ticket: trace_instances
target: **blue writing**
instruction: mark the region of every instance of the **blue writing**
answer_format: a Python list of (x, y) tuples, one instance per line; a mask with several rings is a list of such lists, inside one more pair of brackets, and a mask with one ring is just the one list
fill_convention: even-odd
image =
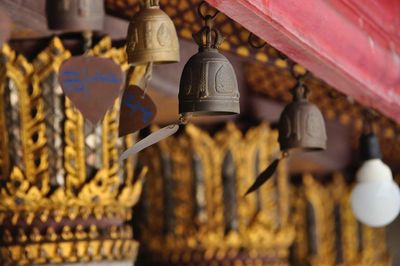
[(120, 80), (119, 79), (114, 76), (116, 75), (108, 74), (101, 74), (97, 73), (92, 77), (91, 76), (90, 81), (95, 82), (104, 82), (114, 84), (119, 84), (120, 82)]
[(144, 124), (146, 124), (152, 117), (152, 112), (148, 109), (146, 107), (142, 106), (140, 102), (132, 103), (132, 101), (135, 102), (135, 100), (133, 96), (132, 95), (128, 95), (124, 100), (123, 104), (127, 106), (131, 111), (133, 113), (135, 113), (137, 111), (141, 111), (143, 115), (142, 118)]
[[(88, 85), (91, 83), (97, 82), (101, 82), (111, 84), (120, 84), (121, 80), (113, 74), (106, 74), (98, 73), (98, 72), (92, 76), (83, 75), (85, 76), (82, 80), (80, 71), (66, 70), (61, 73), (61, 76), (65, 76), (65, 80), (64, 78), (63, 81), (66, 85), (64, 88), (65, 91), (72, 92), (86, 92), (87, 90)], [(75, 84), (76, 86), (73, 85)]]
[(81, 73), (79, 71), (67, 70), (66, 70), (62, 72), (62, 75), (78, 75)]
[(79, 83), (83, 81), (79, 78), (70, 78), (68, 79), (64, 79), (64, 82), (67, 83)]

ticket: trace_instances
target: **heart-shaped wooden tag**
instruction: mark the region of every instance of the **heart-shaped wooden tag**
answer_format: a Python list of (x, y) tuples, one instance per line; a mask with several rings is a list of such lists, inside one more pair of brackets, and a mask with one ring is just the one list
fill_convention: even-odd
[(110, 59), (91, 56), (78, 56), (71, 58), (63, 63), (60, 69), (59, 81), (65, 94), (72, 102), (75, 106), (83, 115), (88, 120), (95, 124), (101, 120), (107, 111), (113, 104), (115, 100), (119, 95), (120, 88), (123, 82), (123, 73), (120, 67)]
[(130, 85), (124, 92), (121, 101), (120, 115), (119, 126), (119, 136), (121, 137), (135, 132), (149, 125), (154, 118), (156, 114), (156, 106), (152, 100), (141, 88), (136, 85)]

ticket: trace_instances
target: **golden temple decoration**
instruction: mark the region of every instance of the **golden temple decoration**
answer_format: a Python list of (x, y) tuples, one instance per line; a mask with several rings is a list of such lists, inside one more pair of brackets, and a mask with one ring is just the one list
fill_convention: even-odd
[(379, 265), (386, 266), (391, 264), (386, 245), (384, 229), (375, 229), (359, 224), (352, 213), (350, 205), (350, 195), (352, 186), (345, 182), (343, 175), (339, 174), (334, 174), (331, 181), (326, 185), (318, 181), (312, 176), (307, 174), (302, 177), (302, 185), (291, 185), (292, 192), (293, 220), (296, 230), (296, 236), (293, 251), (295, 265), (328, 265), (358, 266)]
[(260, 192), (244, 198), (245, 190), (258, 174), (279, 151), (276, 140), (277, 132), (270, 130), (266, 123), (254, 128), (243, 134), (234, 124), (230, 123), (213, 137), (191, 124), (187, 125), (184, 131), (179, 136), (169, 138), (143, 151), (139, 156), (139, 161), (149, 169), (144, 190), (141, 213), (143, 217), (137, 221), (140, 227), (140, 240), (143, 246), (144, 253), (158, 261), (146, 261), (147, 265), (211, 265), (221, 263), (225, 265), (238, 265), (243, 262), (247, 265), (288, 265), (289, 248), (294, 238), (294, 228), (288, 223), (289, 209), (289, 186), (287, 178), (286, 165), (282, 164), (274, 178), (262, 188)]
[(349, 202), (352, 185), (346, 182), (342, 174), (334, 174), (330, 180), (322, 182), (309, 174), (289, 179), (286, 165), (282, 163), (276, 176), (261, 187), (259, 192), (243, 197), (245, 191), (257, 175), (279, 152), (277, 144), (277, 132), (264, 124), (250, 128), (245, 134), (233, 123), (228, 123), (224, 129), (212, 135), (189, 123), (177, 136), (166, 139), (142, 152), (139, 156), (139, 162), (149, 169), (140, 206), (137, 214), (141, 217), (135, 220), (140, 233), (139, 237), (142, 247), (142, 252), (139, 258), (146, 265), (247, 265), (298, 265), (355, 266), (390, 265), (383, 229), (373, 229), (359, 224), (353, 216)]
[[(137, 243), (133, 240), (131, 227), (125, 223), (131, 219), (131, 208), (139, 199), (143, 181), (148, 169), (143, 167), (141, 173), (135, 179), (133, 170), (134, 160), (122, 165), (118, 164), (118, 154), (135, 140), (133, 136), (118, 140), (118, 101), (107, 113), (102, 123), (95, 127), (88, 125), (80, 113), (63, 94), (56, 78), (60, 65), (71, 56), (70, 52), (65, 50), (60, 39), (54, 38), (46, 49), (41, 52), (31, 64), (21, 55), (17, 56), (6, 44), (0, 56), (2, 64), (0, 66), (0, 180), (0, 232), (1, 238), (0, 259), (3, 265), (28, 265), (99, 261), (104, 260), (133, 260), (137, 250)], [(107, 37), (102, 40), (89, 52), (93, 55), (111, 58), (121, 66), (124, 71), (128, 69), (124, 50), (111, 47), (111, 39)], [(142, 66), (133, 72), (132, 80), (137, 82), (143, 74)]]

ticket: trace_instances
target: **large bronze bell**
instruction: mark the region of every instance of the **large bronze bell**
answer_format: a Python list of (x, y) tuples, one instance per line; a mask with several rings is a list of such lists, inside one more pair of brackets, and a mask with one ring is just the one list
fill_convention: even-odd
[(292, 92), (293, 94), (293, 102), (286, 106), (280, 117), (279, 126), (279, 141), (281, 150), (286, 151), (294, 149), (299, 149), (304, 151), (325, 150), (327, 145), (327, 138), (324, 119), (319, 109), (307, 100), (308, 88), (300, 82), (296, 86)]
[(104, 7), (104, 1), (96, 0), (46, 0), (46, 13), (49, 29), (54, 30), (58, 30), (71, 32), (92, 31), (101, 31), (103, 28), (105, 14)]
[[(191, 57), (185, 66), (181, 76), (179, 94), (179, 114), (206, 115), (228, 115), (240, 113), (239, 94), (238, 86), (235, 72), (231, 64), (225, 56), (219, 53), (218, 48), (222, 42), (223, 38), (218, 30), (212, 28), (211, 21), (206, 21), (207, 25), (199, 32), (193, 35), (194, 39), (199, 46), (198, 53)], [(212, 36), (215, 35), (214, 41)]]
[(146, 0), (141, 2), (141, 9), (132, 19), (129, 25), (128, 31), (126, 52), (128, 56), (128, 62), (133, 65), (144, 64), (152, 62), (155, 63), (171, 63), (178, 62), (180, 58), (179, 51), (179, 44), (177, 35), (174, 24), (167, 14), (159, 8), (159, 0)]

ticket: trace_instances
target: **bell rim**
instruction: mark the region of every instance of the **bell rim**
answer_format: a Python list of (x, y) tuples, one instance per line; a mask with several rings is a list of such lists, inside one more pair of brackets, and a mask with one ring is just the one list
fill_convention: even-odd
[(305, 152), (314, 152), (323, 151), (327, 149), (326, 144), (325, 146), (321, 146), (317, 147), (318, 146), (312, 147), (291, 147), (281, 148), (281, 151), (286, 152), (298, 152), (296, 151)]
[(104, 17), (100, 17), (87, 19), (79, 19), (74, 22), (70, 22), (68, 18), (60, 17), (57, 21), (53, 18), (47, 20), (47, 25), (48, 29), (61, 32), (68, 32), (72, 33), (88, 31), (101, 32), (104, 30), (104, 25), (105, 21)]
[(212, 99), (196, 101), (190, 100), (192, 101), (185, 100), (181, 98), (183, 97), (178, 97), (179, 101), (179, 114), (184, 115), (186, 114), (194, 116), (216, 116), (235, 115), (240, 114), (240, 104), (239, 99), (230, 99), (233, 101), (228, 102), (224, 99)]
[(287, 143), (284, 143), (284, 140), (279, 138), (278, 141), (280, 146), (280, 150), (283, 152), (315, 152), (327, 150), (327, 139), (320, 139), (318, 144), (318, 141), (315, 141), (314, 144), (305, 145), (300, 143), (301, 142), (294, 142), (290, 143), (290, 141), (287, 141)]
[(235, 115), (239, 115), (240, 113), (240, 111), (189, 111), (187, 112), (180, 112), (180, 115), (187, 115), (196, 117), (199, 116), (220, 116)]
[(156, 61), (140, 60), (141, 61), (133, 60), (128, 60), (129, 65), (134, 66), (141, 65), (145, 64), (152, 63), (156, 65), (164, 65), (169, 64), (178, 63), (180, 62), (180, 58), (176, 59), (178, 60), (172, 60), (174, 59), (168, 60), (160, 60)]

